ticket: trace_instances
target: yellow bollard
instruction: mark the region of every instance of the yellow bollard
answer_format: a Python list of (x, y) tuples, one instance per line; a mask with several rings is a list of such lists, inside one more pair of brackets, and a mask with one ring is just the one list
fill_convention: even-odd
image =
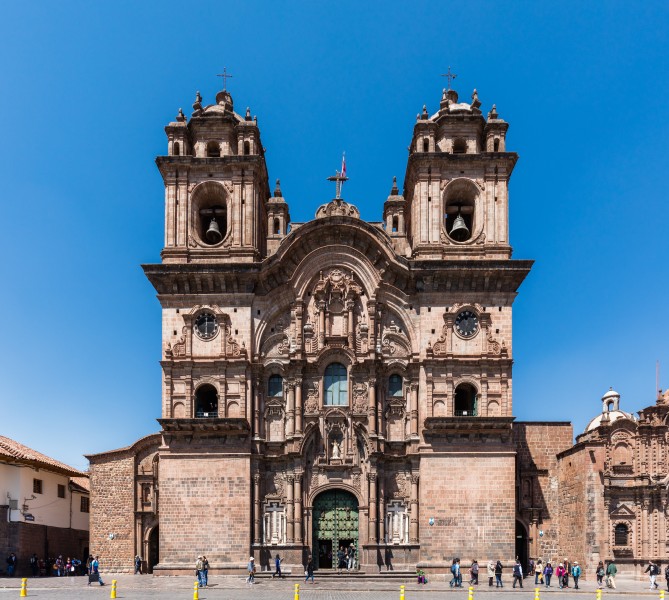
[(534, 600), (540, 600), (540, 589), (541, 588), (537, 587), (535, 589), (535, 595)]
[(117, 580), (112, 580), (110, 595), (111, 600), (112, 599), (116, 599), (117, 597)]
[(27, 597), (27, 578), (22, 578), (21, 582), (21, 586), (20, 597)]
[(402, 585), (400, 587), (400, 600), (405, 600), (405, 587), (406, 586)]
[(297, 583), (295, 584), (294, 585), (294, 600), (299, 600), (300, 589), (300, 585), (301, 584)]
[(474, 590), (473, 586), (470, 586), (468, 589), (468, 600), (474, 600)]
[(199, 596), (198, 589), (199, 584), (198, 581), (195, 581), (194, 583), (194, 587), (193, 600), (199, 600)]
[(664, 600), (665, 596), (665, 592), (664, 590), (660, 590), (659, 594), (659, 598), (660, 600)]

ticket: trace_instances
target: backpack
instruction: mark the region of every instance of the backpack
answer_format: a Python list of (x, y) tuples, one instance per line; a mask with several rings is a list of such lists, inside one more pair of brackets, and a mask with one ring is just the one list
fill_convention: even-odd
[(656, 575), (659, 574), (659, 569), (657, 565), (652, 565), (650, 570), (650, 574), (652, 575)]
[(520, 567), (517, 563), (513, 568), (513, 572), (514, 576), (520, 576)]
[(454, 562), (451, 567), (451, 572), (454, 576), (456, 573), (456, 565)]

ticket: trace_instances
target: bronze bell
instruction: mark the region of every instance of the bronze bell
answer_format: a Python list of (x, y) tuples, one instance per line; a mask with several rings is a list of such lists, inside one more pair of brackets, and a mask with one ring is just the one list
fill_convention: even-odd
[(215, 218), (212, 218), (208, 229), (205, 236), (207, 240), (210, 244), (216, 244), (222, 240), (222, 235), (217, 222)]
[(453, 239), (460, 242), (465, 241), (470, 237), (470, 232), (466, 225), (464, 220), (459, 212), (455, 220), (452, 228), (449, 235)]

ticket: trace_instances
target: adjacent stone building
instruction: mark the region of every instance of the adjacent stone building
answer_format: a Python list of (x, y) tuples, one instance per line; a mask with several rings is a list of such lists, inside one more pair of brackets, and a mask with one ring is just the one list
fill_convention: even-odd
[(566, 493), (571, 485), (576, 504), (586, 497), (588, 482), (570, 478), (565, 456), (577, 452), (570, 423), (514, 423), (512, 391), (512, 306), (533, 261), (511, 259), (508, 184), (518, 156), (506, 147), (507, 124), (493, 106), (485, 118), (476, 91), (469, 102), (460, 102), (454, 89), (444, 91), (437, 113), (417, 115), (401, 194), (394, 180), (380, 222), (366, 222), (340, 192), (344, 178), (338, 174), (336, 197), (316, 208), (313, 221), (294, 224), (277, 180), (272, 193), (256, 118), (234, 112), (232, 97), (224, 90), (206, 107), (198, 93), (190, 120), (181, 112), (167, 127), (167, 154), (156, 159), (165, 185), (165, 239), (161, 263), (143, 266), (162, 306), (163, 377), (160, 431), (127, 448), (91, 456), (92, 544), (110, 570), (128, 570), (139, 553), (156, 573), (191, 573), (195, 555), (206, 553), (214, 572), (240, 572), (252, 554), (265, 570), (278, 551), (289, 568), (301, 569), (310, 554), (318, 568), (331, 568), (338, 546), (356, 546), (362, 569), (447, 569), (453, 556), (506, 561), (568, 552), (579, 559), (592, 552), (590, 537), (561, 540)]
[(55, 558), (59, 555), (85, 560), (88, 555), (89, 525), (89, 484), (88, 475), (5, 436), (0, 436), (0, 558), (2, 571), (6, 568), (5, 559), (12, 551), (18, 556), (17, 576), (30, 574), (29, 557), (36, 553), (40, 559)]

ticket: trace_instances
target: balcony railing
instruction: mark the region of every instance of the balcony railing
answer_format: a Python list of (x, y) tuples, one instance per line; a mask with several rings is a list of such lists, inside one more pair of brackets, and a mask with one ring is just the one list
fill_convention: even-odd
[(477, 411), (475, 407), (474, 409), (466, 410), (455, 410), (454, 412), (454, 416), (477, 416)]
[(201, 411), (196, 411), (195, 416), (197, 418), (217, 418), (218, 416), (218, 412), (216, 411), (211, 411), (207, 412)]

